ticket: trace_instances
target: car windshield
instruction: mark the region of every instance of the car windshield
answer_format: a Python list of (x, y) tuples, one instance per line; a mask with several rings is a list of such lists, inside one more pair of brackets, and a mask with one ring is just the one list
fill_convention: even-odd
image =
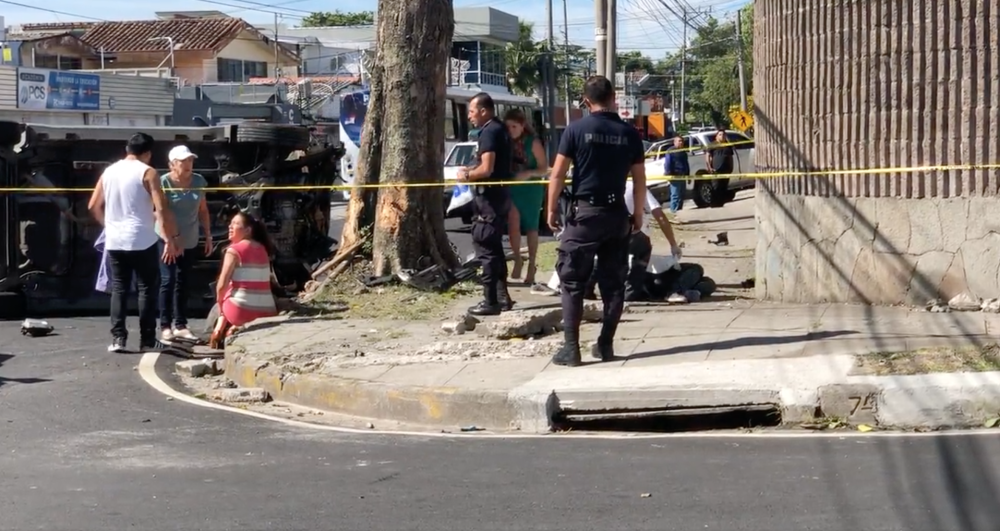
[(466, 166), (470, 164), (475, 156), (476, 148), (476, 144), (464, 144), (455, 146), (449, 156), (445, 164), (447, 166)]

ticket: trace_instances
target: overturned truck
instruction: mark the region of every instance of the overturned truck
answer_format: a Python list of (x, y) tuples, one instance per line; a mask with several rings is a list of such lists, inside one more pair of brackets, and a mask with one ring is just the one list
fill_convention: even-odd
[[(108, 308), (108, 296), (94, 289), (102, 257), (94, 245), (103, 229), (86, 209), (90, 193), (105, 167), (123, 157), (125, 142), (136, 130), (101, 126), (56, 126), (0, 122), (0, 236), (4, 250), (0, 263), (0, 318), (19, 318), (26, 314), (99, 311)], [(329, 256), (337, 242), (330, 237), (330, 188), (339, 178), (339, 161), (345, 150), (338, 144), (319, 143), (305, 127), (252, 122), (212, 127), (154, 127), (141, 130), (157, 140), (151, 164), (162, 173), (167, 172), (167, 151), (182, 143), (198, 155), (194, 171), (204, 176), (212, 189), (206, 195), (212, 220), (213, 248), (207, 255), (201, 244), (188, 284), (192, 310), (207, 309), (214, 301), (213, 284), (228, 237), (227, 224), (237, 210), (250, 212), (265, 222), (278, 252), (273, 263), (278, 282), (290, 290), (301, 290), (315, 265)]]

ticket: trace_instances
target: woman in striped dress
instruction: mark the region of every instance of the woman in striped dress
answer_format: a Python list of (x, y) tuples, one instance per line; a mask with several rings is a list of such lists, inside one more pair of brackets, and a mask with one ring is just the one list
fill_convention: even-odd
[(217, 302), (219, 306), (220, 316), (212, 336), (211, 345), (215, 348), (220, 348), (231, 327), (239, 327), (259, 318), (277, 315), (275, 300), (271, 290), (271, 273), (270, 260), (274, 253), (273, 248), (263, 223), (248, 214), (240, 212), (231, 221), (228, 234), (230, 245), (226, 250), (217, 284)]

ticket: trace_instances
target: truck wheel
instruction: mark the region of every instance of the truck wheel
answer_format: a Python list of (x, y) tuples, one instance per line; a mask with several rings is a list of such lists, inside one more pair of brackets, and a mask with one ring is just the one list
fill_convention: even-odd
[(295, 149), (307, 149), (311, 142), (311, 136), (308, 129), (301, 126), (251, 122), (244, 122), (237, 125), (237, 142), (247, 142), (262, 143)]
[[(712, 181), (706, 180), (696, 180), (694, 186), (693, 193), (694, 195), (693, 200), (698, 208), (708, 208), (714, 205), (716, 201), (716, 191)], [(703, 175), (705, 174), (700, 172), (696, 175)]]

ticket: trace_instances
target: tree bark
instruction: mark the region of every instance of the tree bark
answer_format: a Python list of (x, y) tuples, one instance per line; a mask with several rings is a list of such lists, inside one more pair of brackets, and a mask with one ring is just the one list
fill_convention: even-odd
[(450, 268), (458, 265), (458, 259), (451, 250), (444, 226), (442, 187), (427, 184), (443, 184), (443, 160), (446, 75), (454, 28), (452, 0), (379, 0), (375, 59), (369, 73), (370, 97), (362, 134), (357, 172), (341, 242), (341, 249), (350, 248), (372, 231), (372, 262), (376, 276), (418, 268), (421, 258), (428, 257), (434, 263)]

